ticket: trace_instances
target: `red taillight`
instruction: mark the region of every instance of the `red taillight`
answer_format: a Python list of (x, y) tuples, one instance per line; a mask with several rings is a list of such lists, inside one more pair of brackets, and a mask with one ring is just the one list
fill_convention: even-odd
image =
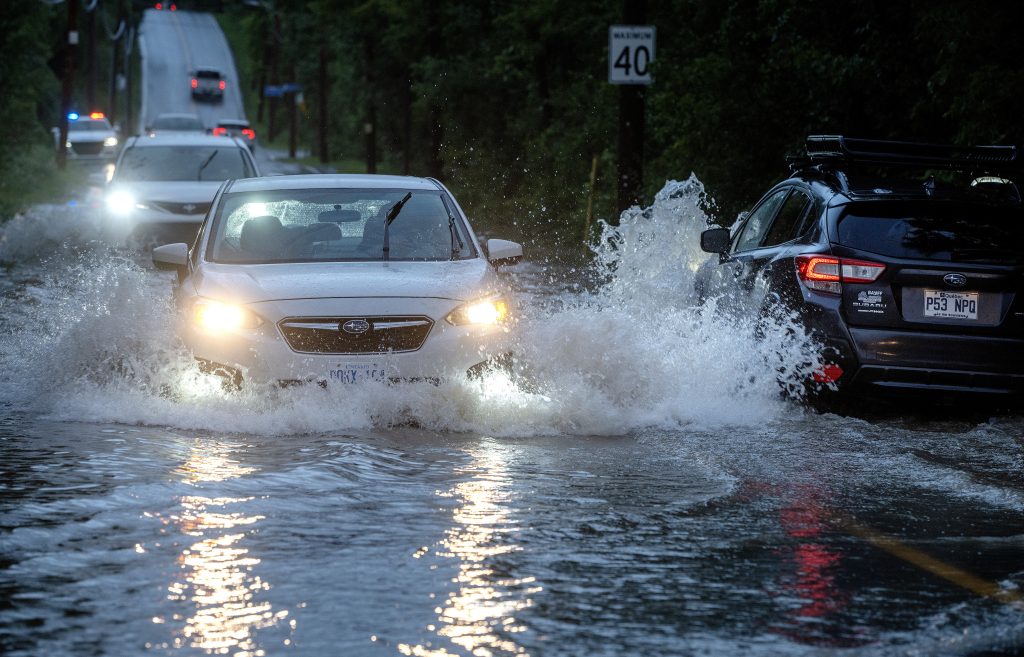
[(867, 283), (875, 281), (884, 272), (886, 265), (867, 261), (838, 258), (824, 255), (798, 255), (796, 259), (797, 275), (802, 284), (809, 289), (832, 294), (840, 294), (842, 290), (842, 283)]
[(163, 8), (163, 4), (161, 3), (156, 3), (155, 5), (155, 9), (158, 10), (162, 10)]
[(844, 372), (842, 368), (838, 365), (833, 363), (826, 363), (820, 368), (814, 371), (812, 375), (813, 380), (820, 383), (835, 383), (841, 378)]
[(243, 136), (244, 136), (249, 139), (255, 139), (255, 134), (254, 130), (247, 128), (243, 128), (242, 131)]
[(219, 86), (220, 90), (224, 90), (226, 87), (226, 82), (222, 80), (219, 82)]
[(177, 8), (175, 4), (171, 4), (170, 6), (170, 10), (172, 11), (176, 11)]
[(227, 129), (223, 127), (214, 127), (212, 134), (215, 136), (227, 136)]
[(194, 89), (198, 87), (198, 80), (195, 78), (194, 77), (191, 81), (191, 87)]

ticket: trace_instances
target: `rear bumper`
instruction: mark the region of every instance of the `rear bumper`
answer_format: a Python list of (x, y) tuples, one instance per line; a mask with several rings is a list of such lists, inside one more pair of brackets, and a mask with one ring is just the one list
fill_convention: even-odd
[(1024, 399), (1024, 339), (985, 337), (859, 328), (850, 328), (853, 356), (857, 366), (843, 388), (869, 390), (887, 395), (934, 394), (942, 396), (965, 395)]

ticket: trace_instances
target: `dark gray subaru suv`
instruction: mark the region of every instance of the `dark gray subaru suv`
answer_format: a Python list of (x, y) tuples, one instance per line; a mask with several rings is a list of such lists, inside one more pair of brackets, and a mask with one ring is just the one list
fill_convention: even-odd
[(819, 340), (825, 363), (807, 387), (813, 400), (827, 403), (858, 398), (866, 394), (971, 405), (978, 400), (1012, 410), (1024, 410), (1024, 210), (1018, 185), (1022, 170), (1016, 146), (958, 147), (824, 136), (808, 136), (805, 156), (790, 159), (791, 177), (771, 188), (733, 229), (713, 228), (701, 234), (702, 250), (719, 255), (706, 262), (696, 275), (698, 297), (743, 298), (745, 311), (769, 314), (780, 308), (795, 310), (808, 331)]

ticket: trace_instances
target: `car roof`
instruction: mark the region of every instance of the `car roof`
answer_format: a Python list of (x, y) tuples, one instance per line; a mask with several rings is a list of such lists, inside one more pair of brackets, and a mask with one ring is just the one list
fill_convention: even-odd
[(418, 177), (375, 174), (311, 174), (307, 175), (292, 175), (242, 179), (234, 181), (229, 189), (230, 192), (241, 192), (304, 189), (394, 189), (439, 191), (441, 188), (434, 180)]
[(181, 133), (177, 134), (167, 133), (158, 133), (153, 135), (137, 137), (133, 145), (137, 147), (147, 147), (172, 145), (181, 146), (239, 146), (239, 142), (235, 138), (226, 136), (217, 136), (195, 133)]

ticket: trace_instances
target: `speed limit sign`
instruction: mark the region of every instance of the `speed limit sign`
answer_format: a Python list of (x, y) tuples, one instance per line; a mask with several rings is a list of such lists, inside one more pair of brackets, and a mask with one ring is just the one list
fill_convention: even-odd
[(609, 60), (608, 64), (609, 82), (613, 84), (651, 84), (652, 80), (650, 69), (655, 57), (655, 26), (636, 26), (616, 25), (609, 28)]

